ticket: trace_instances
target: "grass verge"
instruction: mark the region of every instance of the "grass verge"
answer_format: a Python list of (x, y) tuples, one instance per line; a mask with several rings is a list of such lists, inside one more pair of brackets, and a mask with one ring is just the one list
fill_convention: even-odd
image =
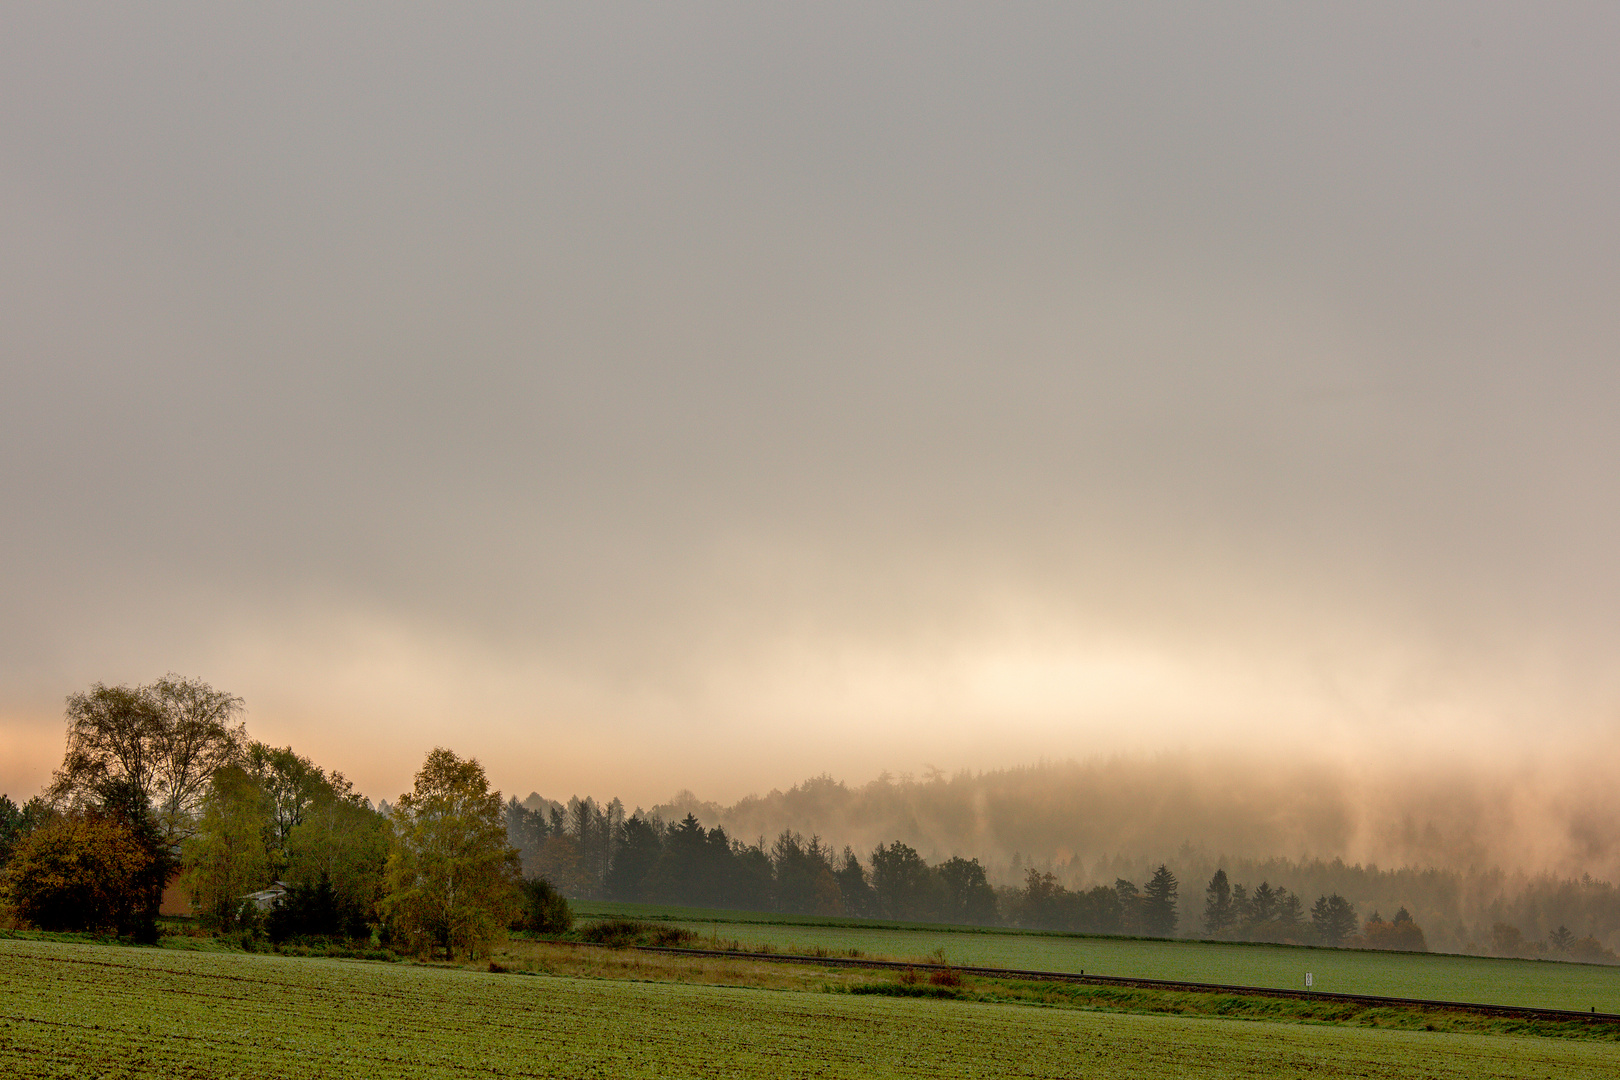
[(610, 949), (563, 942), (512, 941), (487, 960), (467, 961), (457, 966), (508, 973), (712, 985), (1020, 1005), (1099, 1012), (1217, 1018), (1240, 1020), (1620, 1042), (1620, 1024), (1601, 1021), (1524, 1019), (1458, 1010), (1289, 999), (1259, 995), (1158, 990), (971, 976), (953, 970), (843, 968), (750, 959), (745, 951), (730, 957), (704, 957)]

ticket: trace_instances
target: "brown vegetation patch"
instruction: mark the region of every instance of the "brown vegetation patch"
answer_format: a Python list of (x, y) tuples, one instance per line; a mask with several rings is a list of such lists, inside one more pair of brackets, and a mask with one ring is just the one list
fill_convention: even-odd
[(580, 939), (588, 943), (620, 948), (638, 945), (666, 947), (678, 947), (692, 943), (698, 937), (693, 931), (680, 927), (626, 919), (606, 919), (586, 924), (579, 931)]

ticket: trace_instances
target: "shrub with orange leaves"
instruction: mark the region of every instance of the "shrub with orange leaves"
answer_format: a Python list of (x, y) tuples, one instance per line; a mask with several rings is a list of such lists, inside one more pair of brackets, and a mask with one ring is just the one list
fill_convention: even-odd
[(6, 900), (21, 918), (39, 929), (59, 931), (84, 930), (126, 932), (138, 926), (147, 905), (152, 854), (131, 826), (112, 814), (82, 810), (62, 817), (28, 835), (16, 848), (7, 866), (4, 885)]

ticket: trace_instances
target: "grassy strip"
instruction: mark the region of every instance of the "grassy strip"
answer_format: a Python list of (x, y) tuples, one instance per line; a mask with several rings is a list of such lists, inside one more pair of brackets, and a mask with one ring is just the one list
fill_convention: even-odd
[(1352, 950), (1308, 949), (1273, 945), (1106, 938), (1079, 939), (1021, 934), (970, 934), (879, 930), (871, 928), (692, 922), (685, 925), (702, 937), (738, 938), (748, 948), (768, 943), (781, 953), (808, 952), (819, 945), (839, 956), (856, 947), (871, 957), (880, 954), (921, 955), (942, 947), (953, 964), (1015, 970), (1070, 972), (1185, 982), (1279, 989), (1302, 989), (1306, 971), (1315, 974), (1315, 989), (1345, 993), (1525, 1007), (1620, 1013), (1620, 968), (1557, 962)]
[(160, 936), (155, 946), (122, 937), (81, 932), (64, 932), (0, 929), (0, 940), (8, 940), (108, 946), (136, 949), (158, 948), (164, 950), (211, 953), (264, 953), (290, 956), (398, 961), (408, 958), (366, 942), (341, 939), (296, 939), (274, 944), (265, 939), (197, 932), (174, 932), (160, 924)]
[[(1427, 952), (1419, 953), (1286, 942), (1273, 942), (1191, 937), (1159, 937), (1130, 934), (1114, 934), (1009, 926), (894, 921), (846, 916), (826, 916), (650, 904), (620, 901), (571, 901), (574, 912), (579, 918), (624, 918), (650, 922), (675, 922), (713, 925), (712, 935), (718, 936), (722, 925), (753, 927), (798, 927), (876, 932), (920, 932), (980, 937), (1044, 940), (1117, 946), (1138, 943), (1147, 946), (1178, 946), (1201, 945), (1271, 954), (1288, 953), (1306, 960), (1327, 957), (1352, 957), (1358, 960), (1381, 957), (1453, 959), (1515, 965), (1552, 965), (1574, 969), (1589, 968), (1613, 970), (1615, 965), (1539, 957), (1491, 957), (1465, 953)], [(1013, 966), (1040, 967), (1035, 962)]]
[(561, 942), (512, 941), (490, 960), (457, 965), (497, 971), (605, 979), (684, 983), (1023, 1005), (1146, 1015), (1166, 1015), (1341, 1026), (1620, 1042), (1620, 1024), (1602, 1021), (1525, 1019), (1446, 1009), (1307, 1000), (1243, 994), (1176, 991), (969, 976), (950, 969), (930, 971), (824, 967), (750, 959), (750, 953), (738, 952), (734, 958), (698, 957), (606, 949)]
[[(489, 958), (431, 965), (595, 979), (693, 984), (1015, 1004), (1122, 1013), (1212, 1017), (1258, 1021), (1620, 1042), (1620, 1025), (1613, 1022), (1502, 1017), (1462, 1010), (1271, 997), (1267, 995), (1163, 990), (963, 975), (953, 970), (929, 971), (826, 967), (750, 959), (778, 952), (767, 944), (750, 950), (717, 937), (689, 942), (699, 947), (730, 948), (735, 957), (703, 957), (631, 951), (570, 942), (514, 938)], [(403, 959), (387, 951), (318, 942), (281, 945), (273, 950), (284, 955), (385, 960)], [(583, 934), (613, 945), (648, 943), (669, 934), (668, 928), (615, 920)], [(87, 934), (0, 930), (0, 939), (94, 945), (128, 944)], [(239, 952), (241, 946), (216, 938), (175, 935), (162, 939), (165, 947), (200, 951)], [(882, 957), (817, 948), (813, 953), (826, 958), (894, 959), (902, 962), (939, 963), (943, 957)]]
[(1082, 932), (968, 924), (897, 921), (849, 916), (825, 916), (607, 901), (570, 901), (573, 911), (580, 918), (621, 918), (651, 921), (776, 926), (796, 926), (895, 931), (921, 931), (973, 935), (1020, 936), (1118, 940), (1193, 940), (1151, 938), (1128, 935), (1111, 935)]
[(1246, 1020), (1481, 1034), (1566, 1038), (1620, 1043), (1620, 1024), (1599, 1021), (1532, 1019), (1496, 1016), (1464, 1010), (1317, 1001), (1244, 994), (1177, 991), (964, 977), (957, 986), (932, 985), (925, 980), (903, 978), (849, 987), (850, 993), (1054, 1006), (1098, 1011), (1214, 1017)]
[(841, 969), (755, 960), (742, 953), (734, 957), (702, 957), (609, 948), (558, 941), (527, 941), (514, 939), (486, 960), (469, 960), (452, 966), (498, 973), (542, 975), (576, 978), (741, 987), (758, 989), (840, 992), (859, 986), (878, 985), (884, 978), (866, 969)]

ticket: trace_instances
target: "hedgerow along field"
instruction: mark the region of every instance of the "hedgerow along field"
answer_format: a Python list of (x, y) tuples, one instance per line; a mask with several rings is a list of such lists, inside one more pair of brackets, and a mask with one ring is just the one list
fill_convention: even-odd
[(619, 916), (667, 921), (697, 933), (700, 945), (734, 941), (745, 950), (766, 946), (779, 952), (848, 954), (851, 949), (873, 957), (923, 958), (940, 953), (949, 963), (1272, 988), (1303, 989), (1304, 973), (1311, 972), (1315, 991), (1620, 1013), (1620, 967), (1560, 962), (1262, 945), (1099, 937), (974, 928), (863, 924), (855, 920), (800, 919), (633, 904), (580, 904), (575, 907), (582, 917)]
[(1375, 1077), (1611, 1077), (1620, 1058), (1613, 1043), (1089, 1012), (1008, 1005), (488, 973), (454, 968), (258, 955), (123, 948), (14, 939), (0, 941), (0, 1074), (18, 1077), (456, 1077), (912, 1076), (1135, 1077), (1156, 1075), (1213, 1078), (1317, 1074)]

